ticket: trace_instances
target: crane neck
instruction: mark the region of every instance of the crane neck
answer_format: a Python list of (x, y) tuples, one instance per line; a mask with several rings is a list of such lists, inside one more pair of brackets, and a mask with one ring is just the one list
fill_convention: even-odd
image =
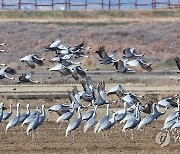
[(43, 105), (42, 110), (42, 111), (44, 117), (46, 113), (45, 112), (44, 106)]
[(35, 120), (38, 121), (39, 121), (40, 111), (39, 109), (37, 112), (37, 114)]
[(37, 112), (36, 118), (38, 118), (39, 120), (40, 112), (40, 108)]
[(79, 112), (78, 118), (81, 119), (82, 119), (82, 117), (81, 112), (79, 107), (78, 110), (78, 114)]
[(177, 123), (180, 119), (180, 116), (178, 114), (177, 117), (176, 121)]
[(116, 123), (116, 119), (114, 114), (113, 119), (113, 121), (111, 123), (114, 125)]
[(109, 113), (109, 104), (107, 104), (107, 111), (106, 109), (107, 112), (106, 114), (108, 117)]
[(158, 112), (156, 107), (153, 103), (153, 109), (152, 107), (153, 111), (152, 113), (153, 115)]
[(141, 121), (141, 117), (139, 109), (139, 104), (136, 108), (136, 114), (135, 119), (137, 123)]
[(1, 105), (0, 109), (1, 113), (0, 116), (0, 120), (3, 116), (3, 107)]
[(135, 112), (135, 118), (138, 119), (139, 117), (139, 106), (137, 104)]
[(180, 112), (180, 103), (178, 103), (178, 106), (177, 111)]
[(10, 108), (9, 111), (11, 114), (12, 110), (12, 104), (10, 104)]
[(168, 108), (167, 106), (163, 112), (161, 112), (161, 114), (165, 114)]
[(17, 105), (17, 116), (20, 116), (20, 107), (21, 106)]
[(127, 66), (128, 58), (125, 58), (123, 61), (125, 68)]
[(96, 114), (97, 104), (94, 108), (94, 111), (92, 116), (96, 116)]
[(124, 112), (126, 115), (127, 111), (127, 103), (125, 101), (124, 106)]
[(27, 114), (30, 114), (30, 109), (28, 104), (27, 107)]

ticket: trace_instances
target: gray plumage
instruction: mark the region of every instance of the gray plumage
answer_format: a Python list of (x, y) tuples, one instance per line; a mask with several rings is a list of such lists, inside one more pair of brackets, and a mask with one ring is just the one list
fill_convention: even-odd
[(69, 122), (69, 119), (73, 116), (75, 112), (75, 108), (73, 108), (72, 111), (68, 112), (65, 113), (60, 116), (56, 121), (58, 124), (61, 120), (62, 121), (68, 120)]
[(105, 51), (105, 50), (104, 46), (100, 47), (95, 53), (97, 53), (100, 57), (101, 58), (100, 61), (101, 64), (110, 64), (116, 61), (118, 61), (114, 59), (113, 56), (109, 56)]
[(109, 104), (110, 103), (106, 100), (105, 95), (106, 97), (105, 92), (105, 82), (100, 82), (97, 88), (93, 88), (93, 94), (95, 101), (95, 105), (96, 105), (100, 106), (105, 104)]
[(148, 115), (140, 122), (138, 126), (138, 131), (140, 129), (145, 125), (147, 125), (151, 123), (156, 119), (157, 115), (155, 111), (156, 109), (155, 110), (156, 106), (154, 103), (152, 107), (153, 107), (153, 113), (149, 115)]
[(93, 95), (93, 82), (90, 76), (86, 76), (85, 79), (85, 80), (80, 81), (81, 84), (83, 88), (83, 91), (79, 92), (81, 98), (88, 102), (92, 102), (93, 98), (94, 100)]
[(90, 110), (92, 111), (89, 111), (83, 114), (82, 116), (82, 120), (89, 120), (92, 116), (94, 112), (94, 110)]
[(138, 103), (139, 102), (140, 102), (138, 98), (143, 96), (138, 96), (132, 93), (122, 93), (123, 97), (121, 98), (125, 103), (126, 101), (129, 106), (133, 106), (133, 105)]
[(57, 47), (61, 45), (60, 42), (61, 44), (61, 38), (59, 37), (54, 41), (46, 48), (46, 52), (49, 51), (56, 51), (60, 48)]
[(36, 118), (36, 115), (31, 115), (25, 119), (22, 124), (23, 127), (25, 125), (23, 124), (28, 124)]
[(59, 116), (66, 112), (69, 112), (70, 106), (68, 105), (60, 104), (56, 104), (58, 105), (54, 105), (47, 110), (51, 112), (56, 112)]
[(170, 128), (170, 132), (171, 131), (177, 128), (179, 129), (180, 127), (180, 113), (178, 112), (177, 113), (176, 112), (177, 118), (174, 125)]
[(168, 108), (167, 106), (164, 111), (160, 111), (159, 105), (157, 104), (156, 103), (155, 109), (156, 119), (161, 116), (165, 114)]
[(111, 128), (116, 122), (115, 117), (112, 117), (112, 118), (108, 120), (103, 122), (98, 130), (98, 132), (107, 130)]
[(112, 88), (108, 91), (106, 95), (115, 94), (118, 92), (116, 91), (124, 92), (124, 88), (119, 84), (118, 84)]
[(10, 104), (10, 108), (9, 112), (3, 112), (3, 120), (7, 120), (12, 114), (12, 104)]
[(2, 43), (0, 43), (0, 46), (3, 46), (8, 45), (4, 42)]
[(32, 112), (34, 113), (30, 113), (30, 115), (23, 121), (22, 126), (25, 124), (28, 124), (35, 119), (37, 114), (39, 110), (38, 106), (36, 109), (37, 110)]
[(109, 104), (107, 104), (107, 106), (106, 115), (100, 119), (99, 120), (95, 126), (94, 133), (96, 133), (99, 129), (103, 122), (109, 120)]
[(0, 108), (0, 124), (3, 119), (3, 109), (4, 103), (1, 103)]
[(131, 58), (142, 57), (143, 55), (144, 54), (139, 54), (138, 56), (136, 49), (134, 48), (127, 48), (123, 49), (123, 55), (124, 53), (123, 57), (126, 58)]
[(133, 113), (129, 112), (128, 111), (125, 117), (125, 118), (120, 121), (120, 124), (125, 123), (129, 120), (134, 118), (136, 115), (136, 108)]
[(12, 118), (9, 122), (6, 127), (6, 132), (7, 132), (9, 128), (14, 126), (14, 127), (19, 123), (20, 117), (20, 105), (18, 102), (17, 107), (17, 112), (16, 116)]
[(178, 105), (175, 101), (174, 103), (174, 99), (180, 94), (177, 94), (172, 97), (167, 97), (159, 101), (158, 104), (160, 107), (165, 107), (163, 108), (168, 107), (178, 107)]
[(44, 58), (40, 58), (37, 54), (32, 54), (28, 55), (20, 59), (21, 64), (23, 62), (24, 62), (28, 64), (28, 66), (32, 67), (30, 68), (35, 68), (35, 64), (39, 64), (37, 65), (42, 66), (45, 64), (43, 62)]
[(28, 74), (24, 73), (19, 76), (19, 81), (17, 82), (18, 84), (23, 83), (33, 83), (36, 84), (40, 82), (38, 81), (36, 81), (32, 80), (32, 74)]
[(79, 106), (80, 108), (81, 106), (81, 110), (83, 108), (87, 108), (92, 104), (90, 104), (87, 106), (85, 106), (81, 103), (80, 96), (76, 89), (75, 88), (72, 92), (68, 92), (69, 94), (69, 98), (72, 104), (70, 105), (73, 106), (73, 109), (74, 107), (76, 112)]
[(139, 106), (137, 106), (136, 109), (136, 116), (128, 120), (124, 126), (122, 131), (124, 132), (128, 129), (133, 129), (138, 125), (141, 120), (141, 117), (139, 111)]
[(73, 66), (71, 66), (70, 69), (72, 72), (72, 76), (74, 74), (75, 75), (79, 75), (83, 78), (85, 78), (87, 76), (85, 70), (83, 70), (81, 66), (77, 65)]
[(37, 130), (37, 128), (39, 125), (39, 120), (40, 112), (38, 111), (35, 119), (29, 123), (28, 128), (27, 126), (27, 131), (26, 132), (28, 136), (30, 131), (31, 132), (33, 137), (33, 133), (36, 128)]
[(72, 74), (71, 70), (65, 66), (61, 64), (57, 64), (57, 65), (51, 68), (50, 71), (53, 72), (58, 72), (64, 76), (66, 76)]
[(160, 129), (163, 130), (170, 130), (172, 126), (176, 123), (177, 119), (174, 119), (170, 121), (164, 124), (164, 126)]
[(38, 126), (40, 126), (44, 121), (46, 117), (45, 106), (46, 105), (42, 105), (41, 112), (42, 110), (42, 113), (39, 117), (39, 121)]
[(123, 61), (121, 61), (123, 60), (119, 60), (115, 62), (114, 63), (113, 65), (117, 71), (118, 72), (123, 73), (127, 73), (125, 72), (132, 71), (126, 66), (127, 60)]
[(118, 122), (124, 119), (127, 114), (127, 104), (125, 101), (124, 105), (124, 109), (123, 112), (119, 113), (118, 111), (113, 114), (113, 115), (115, 118), (116, 122)]
[(179, 112), (180, 112), (180, 107), (179, 98), (177, 102), (178, 102), (178, 108), (169, 115), (166, 119), (164, 123), (165, 124), (177, 118), (177, 117), (176, 113)]
[(69, 123), (67, 128), (66, 131), (66, 136), (67, 138), (68, 132), (70, 132), (74, 130), (80, 126), (82, 120), (82, 116), (80, 111), (80, 107), (78, 107), (78, 114), (79, 112), (78, 118), (73, 120)]
[(92, 118), (89, 118), (85, 126), (84, 127), (84, 133), (91, 127), (96, 123), (96, 112), (97, 106), (98, 105), (94, 106), (94, 111), (92, 116), (90, 117)]
[(144, 70), (146, 70), (148, 72), (152, 71), (151, 64), (152, 63), (146, 63), (144, 60), (140, 59), (136, 59), (132, 60), (128, 62), (127, 63), (128, 67), (131, 69), (132, 69), (137, 72), (140, 73)]
[(6, 78), (11, 80), (15, 80), (15, 78), (13, 77), (8, 77), (6, 73), (9, 73), (13, 75), (14, 74), (16, 74), (16, 72), (13, 68), (9, 67), (5, 67), (5, 68), (0, 69), (0, 79), (2, 79)]
[(29, 110), (30, 104), (27, 104), (27, 112), (23, 114), (20, 114), (20, 118), (19, 122), (22, 123), (30, 114), (30, 108)]

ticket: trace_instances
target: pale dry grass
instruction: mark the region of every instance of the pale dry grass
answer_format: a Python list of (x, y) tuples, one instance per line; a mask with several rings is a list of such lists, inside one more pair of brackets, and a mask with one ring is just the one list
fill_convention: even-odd
[(179, 21), (180, 19), (180, 17), (170, 17), (162, 18), (154, 17), (136, 18), (113, 18), (111, 17), (109, 18), (105, 17), (107, 18), (102, 18), (94, 20), (94, 18), (92, 19), (80, 19), (68, 18), (62, 19), (64, 18), (59, 18), (47, 19), (49, 18), (43, 19), (24, 19), (20, 18), (14, 19), (8, 18), (0, 19), (0, 22), (23, 22), (40, 23), (72, 23), (104, 23), (112, 23), (133, 22), (172, 22)]
[[(17, 93), (19, 92), (20, 93), (22, 92), (27, 93), (25, 92), (32, 93), (30, 92), (34, 93), (38, 92), (39, 93), (48, 92), (52, 93), (56, 92), (66, 92), (73, 89), (74, 86), (76, 86), (80, 91), (83, 90), (81, 84), (59, 84), (53, 85), (51, 84), (45, 85), (41, 84), (43, 85), (1, 85), (0, 92), (3, 93), (3, 92), (10, 93), (14, 92)], [(168, 85), (160, 86), (147, 86), (144, 84), (136, 84), (131, 83), (127, 84), (122, 84), (126, 91), (144, 92), (153, 92), (153, 91), (158, 93), (159, 92), (179, 92), (180, 90), (180, 86), (178, 85), (166, 86)], [(107, 83), (106, 85), (106, 89), (107, 91), (112, 88), (112, 87), (116, 85), (115, 83), (110, 83), (112, 84)]]
[(15, 19), (53, 19), (64, 19), (68, 20), (75, 19), (81, 20), (88, 19), (110, 19), (117, 19), (122, 18), (126, 19), (131, 18), (163, 18), (178, 17), (180, 16), (180, 12), (179, 9), (162, 9), (160, 10), (110, 10), (112, 11), (106, 10), (90, 10), (70, 11), (41, 11), (43, 10), (37, 11), (39, 10), (33, 11), (29, 11), (31, 10), (25, 11), (14, 10), (8, 11), (6, 10), (0, 11), (0, 14), (1, 18), (6, 19), (4, 18)]

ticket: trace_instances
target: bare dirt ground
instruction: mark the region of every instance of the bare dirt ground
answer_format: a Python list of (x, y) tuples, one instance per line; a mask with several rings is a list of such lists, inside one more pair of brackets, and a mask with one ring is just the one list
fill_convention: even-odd
[[(165, 118), (170, 112), (169, 110), (166, 114), (152, 124), (150, 125), (149, 132), (147, 129), (139, 131), (134, 130), (134, 141), (131, 141), (131, 132), (128, 132), (128, 139), (125, 139), (125, 134), (121, 131), (123, 126), (124, 125), (115, 124), (111, 129), (104, 133), (104, 138), (102, 133), (94, 134), (91, 128), (87, 133), (83, 133), (83, 128), (86, 122), (82, 122), (81, 126), (75, 131), (75, 142), (73, 140), (71, 132), (66, 139), (65, 132), (68, 122), (64, 122), (59, 129), (59, 125), (55, 121), (58, 117), (56, 113), (47, 113), (47, 117), (43, 125), (38, 128), (38, 132), (35, 132), (36, 141), (31, 140), (26, 134), (26, 126), (24, 126), (22, 132), (21, 131), (20, 126), (10, 129), (6, 134), (1, 126), (0, 137), (1, 142), (0, 149), (2, 153), (45, 153), (105, 153), (113, 153), (111, 154), (121, 153), (179, 153), (179, 142), (175, 143), (172, 140), (169, 145), (166, 147), (161, 148), (156, 144), (155, 139), (157, 133), (160, 132), (160, 128), (163, 126), (163, 122)], [(47, 108), (54, 104), (61, 103), (67, 103), (69, 100), (54, 100), (50, 101), (46, 100), (11, 100), (5, 102), (6, 106), (10, 102), (14, 103), (21, 102), (22, 108), (21, 112), (26, 112), (25, 109), (26, 104), (30, 103), (32, 109), (43, 104), (45, 104)], [(102, 116), (106, 114), (105, 107), (100, 107), (97, 111), (98, 115), (98, 119)], [(119, 103), (110, 106), (110, 113), (112, 116), (112, 112), (117, 110), (119, 107)], [(77, 117), (76, 113), (73, 118)], [(85, 111), (81, 111), (84, 113)], [(14, 113), (15, 116), (15, 110)]]
[[(133, 16), (130, 18), (124, 14), (125, 18), (114, 18), (109, 15), (108, 19), (98, 17), (96, 23), (91, 19), (85, 17), (67, 18), (61, 20), (57, 17), (52, 19), (49, 16), (48, 21), (43, 18), (39, 21), (40, 18), (35, 17), (36, 20), (23, 18), (23, 19), (8, 18), (4, 17), (0, 19), (0, 43), (5, 42), (9, 44), (4, 48), (9, 52), (5, 53), (0, 53), (0, 63), (6, 63), (16, 68), (19, 73), (25, 71), (30, 72), (31, 69), (19, 63), (19, 59), (29, 53), (36, 53), (43, 54), (46, 46), (50, 44), (53, 40), (61, 34), (63, 43), (71, 46), (80, 43), (84, 41), (86, 46), (92, 46), (90, 53), (91, 58), (87, 60), (82, 60), (83, 67), (93, 70), (98, 66), (98, 56), (93, 53), (103, 44), (109, 53), (116, 48), (119, 52), (117, 58), (122, 58), (122, 49), (126, 47), (133, 47), (145, 54), (145, 58), (148, 62), (152, 62), (153, 69), (158, 69), (166, 70), (173, 69), (178, 70), (172, 59), (179, 54), (180, 50), (179, 41), (180, 43), (180, 19), (179, 14), (176, 16), (159, 17), (153, 17), (153, 12), (151, 17), (143, 18), (141, 11), (139, 14), (140, 18)], [(134, 142), (131, 141), (131, 132), (128, 133), (129, 139), (125, 140), (125, 136), (122, 130), (122, 125), (117, 124), (107, 132), (107, 137), (103, 138), (101, 134), (94, 134), (92, 129), (85, 134), (83, 132), (84, 122), (75, 132), (75, 141), (73, 142), (71, 134), (66, 138), (65, 132), (68, 122), (63, 123), (60, 129), (58, 129), (59, 125), (54, 122), (58, 117), (56, 114), (47, 112), (47, 119), (35, 134), (37, 141), (33, 141), (25, 134), (26, 126), (21, 133), (20, 126), (11, 129), (6, 134), (1, 126), (0, 128), (0, 153), (10, 153), (14, 154), (23, 153), (69, 153), (113, 153), (111, 154), (120, 153), (179, 153), (180, 149), (179, 143), (171, 142), (167, 147), (159, 148), (155, 141), (155, 137), (163, 125), (163, 121), (169, 112), (152, 124), (149, 131), (134, 131)], [(149, 74), (136, 76), (136, 78), (132, 80), (129, 73), (125, 78), (128, 76), (128, 83), (132, 83), (130, 87), (135, 85), (147, 84), (155, 87), (169, 84), (166, 88), (175, 89), (179, 78), (178, 74), (174, 76), (161, 74), (152, 78)], [(22, 106), (22, 112), (25, 112), (25, 107), (27, 103), (31, 103), (31, 108), (33, 109), (40, 105), (45, 104), (47, 108), (55, 104), (62, 103), (68, 103), (69, 101), (65, 99), (20, 99), (8, 100), (3, 96), (1, 100), (7, 107), (11, 101), (15, 110), (15, 105), (18, 101)], [(47, 54), (44, 68), (37, 67), (35, 72), (44, 71), (55, 64), (49, 64), (48, 60), (54, 56), (54, 54)], [(105, 114), (105, 106), (98, 110), (98, 119)], [(112, 116), (112, 111), (116, 111), (120, 106), (119, 104), (114, 104), (110, 107)], [(14, 84), (14, 81), (10, 81), (4, 80), (0, 84)], [(39, 78), (47, 83), (52, 83), (54, 79), (48, 81), (39, 75)], [(113, 66), (104, 66), (102, 70), (112, 70)], [(169, 94), (163, 93), (163, 95), (154, 95), (160, 99)], [(98, 80), (104, 76), (96, 77), (97, 81)], [(60, 79), (56, 77), (56, 84)], [(109, 100), (117, 99), (117, 97), (113, 97)], [(146, 81), (139, 80), (145, 77)], [(90, 11), (87, 16), (91, 16)], [(121, 79), (121, 74), (117, 77)], [(17, 87), (17, 91), (22, 90)], [(14, 111), (13, 116), (17, 113)], [(124, 78), (121, 82), (125, 82)], [(174, 95), (174, 92), (169, 95)], [(10, 92), (14, 87), (13, 85)], [(153, 83), (157, 83), (155, 86)], [(28, 12), (23, 13), (28, 14)]]

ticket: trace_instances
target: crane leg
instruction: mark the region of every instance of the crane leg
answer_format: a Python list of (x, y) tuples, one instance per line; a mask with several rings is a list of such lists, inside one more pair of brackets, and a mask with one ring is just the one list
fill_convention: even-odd
[(74, 131), (72, 131), (73, 142), (75, 142)]
[(2, 122), (1, 124), (5, 130), (5, 126)]
[(62, 121), (59, 125), (58, 129), (60, 130), (62, 123)]
[(127, 134), (125, 130), (125, 138), (127, 141), (128, 137), (127, 139)]
[(30, 131), (29, 134), (30, 137), (32, 137), (32, 131)]
[(104, 139), (105, 138), (104, 135), (103, 130), (102, 132), (102, 138)]
[(131, 136), (132, 142), (134, 140), (133, 129), (131, 129)]
[(109, 80), (113, 80), (114, 78), (117, 74), (116, 72), (110, 79), (109, 77)]
[(108, 141), (108, 134), (106, 130), (105, 135), (107, 143)]
[(20, 129), (22, 135), (23, 133), (23, 128), (20, 124)]
[(34, 131), (32, 129), (32, 136), (31, 136), (33, 141), (35, 141), (36, 140), (34, 135)]
[(149, 129), (150, 131), (148, 124), (147, 126), (147, 130), (149, 133)]

